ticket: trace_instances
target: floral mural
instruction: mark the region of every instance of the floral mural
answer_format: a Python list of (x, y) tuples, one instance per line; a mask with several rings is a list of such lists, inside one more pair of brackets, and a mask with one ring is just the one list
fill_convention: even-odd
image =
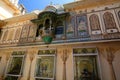
[(70, 19), (68, 23), (67, 30), (66, 28), (67, 37), (69, 38), (70, 37), (74, 37), (75, 35), (75, 17), (70, 17)]
[(83, 37), (87, 37), (88, 36), (88, 32), (87, 19), (87, 15), (81, 15), (77, 16), (77, 26), (78, 36)]

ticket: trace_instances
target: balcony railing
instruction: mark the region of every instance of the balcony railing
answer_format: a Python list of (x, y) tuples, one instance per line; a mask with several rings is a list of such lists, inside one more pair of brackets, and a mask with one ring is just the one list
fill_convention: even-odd
[[(85, 36), (81, 37), (70, 38), (72, 39), (69, 38), (63, 39), (62, 38), (58, 40), (56, 39), (53, 40), (51, 44), (59, 44), (66, 43), (81, 42), (85, 42), (83, 43), (88, 42), (95, 42), (95, 41), (99, 42), (103, 41), (101, 42), (112, 41), (116, 41), (120, 40), (120, 33), (110, 33), (112, 34), (98, 35), (94, 35), (83, 37)], [(21, 45), (29, 45), (27, 46), (32, 45), (41, 45), (46, 44), (40, 39), (42, 38), (34, 38), (34, 40), (29, 41), (29, 38), (28, 41), (23, 42), (25, 41), (20, 42), (19, 40), (15, 41), (17, 40), (9, 41), (0, 41), (1, 48), (3, 45), (11, 45), (9, 46), (14, 45), (12, 46)]]

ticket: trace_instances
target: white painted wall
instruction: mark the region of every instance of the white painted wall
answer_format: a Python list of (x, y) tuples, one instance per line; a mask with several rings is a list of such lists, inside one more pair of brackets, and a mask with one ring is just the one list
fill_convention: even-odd
[(13, 17), (14, 11), (8, 6), (4, 3), (2, 2), (4, 1), (0, 1), (0, 19), (3, 19)]

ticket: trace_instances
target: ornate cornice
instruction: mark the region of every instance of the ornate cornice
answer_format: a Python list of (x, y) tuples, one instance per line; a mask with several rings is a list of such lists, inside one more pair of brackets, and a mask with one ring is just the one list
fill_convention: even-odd
[[(66, 4), (64, 4), (65, 9), (71, 11), (82, 9), (84, 9), (98, 6), (104, 5), (108, 5), (114, 3), (120, 2), (119, 0), (82, 0), (84, 1), (79, 1)], [(74, 6), (74, 7), (73, 8), (73, 6)]]
[(20, 14), (20, 10), (13, 4), (9, 1), (11, 0), (3, 0), (3, 2), (7, 4), (9, 7), (15, 11), (15, 13)]

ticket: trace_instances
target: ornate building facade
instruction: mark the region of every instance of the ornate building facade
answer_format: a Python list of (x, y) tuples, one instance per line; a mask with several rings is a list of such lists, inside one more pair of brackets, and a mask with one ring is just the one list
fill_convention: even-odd
[(3, 20), (7, 23), (1, 25), (0, 36), (0, 80), (119, 80), (120, 78), (119, 73), (120, 75), (120, 68), (119, 70), (120, 62), (119, 64), (120, 58), (120, 20), (120, 0), (86, 0), (80, 1), (76, 1), (71, 3), (65, 4), (63, 6), (55, 5), (51, 5), (47, 6), (44, 10), (40, 11), (34, 11), (31, 13), (26, 14)]

